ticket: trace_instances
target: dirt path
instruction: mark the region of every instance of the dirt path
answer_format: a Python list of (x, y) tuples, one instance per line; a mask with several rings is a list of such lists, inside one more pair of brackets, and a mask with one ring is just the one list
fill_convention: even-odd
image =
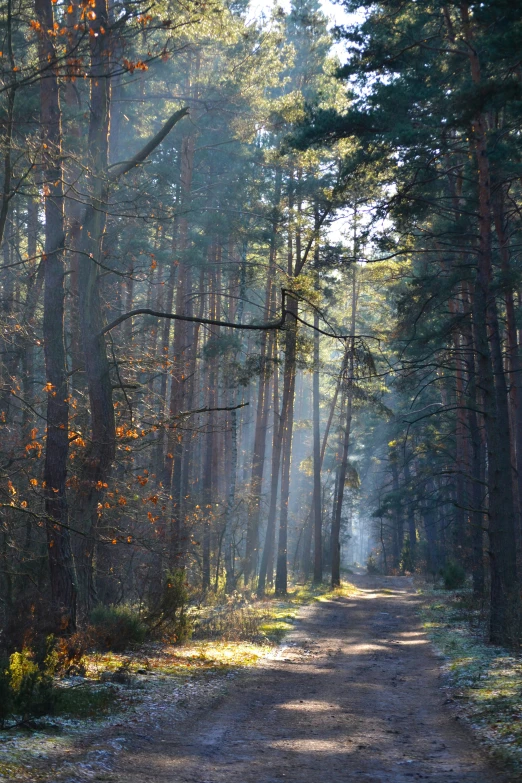
[(167, 726), (146, 739), (133, 738), (132, 748), (120, 756), (116, 777), (122, 783), (334, 783), (409, 783), (418, 779), (438, 783), (497, 783), (508, 780), (496, 770), (446, 707), (440, 685), (438, 665), (415, 614), (415, 594), (408, 580), (399, 578), (354, 577), (363, 594), (353, 598), (324, 602), (305, 609), (300, 624), (283, 649), (263, 666), (235, 682), (229, 694), (208, 714), (201, 714), (189, 725)]

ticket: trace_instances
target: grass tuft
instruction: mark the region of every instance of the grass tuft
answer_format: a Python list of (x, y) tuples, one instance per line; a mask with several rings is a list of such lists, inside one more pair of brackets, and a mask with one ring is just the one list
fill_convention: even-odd
[(280, 597), (270, 594), (261, 599), (249, 594), (237, 593), (229, 597), (224, 597), (220, 603), (208, 603), (200, 608), (195, 619), (194, 640), (211, 640), (225, 642), (249, 642), (255, 644), (279, 644), (286, 634), (293, 629), (293, 624), (300, 608), (315, 601), (322, 601), (351, 596), (356, 592), (356, 587), (344, 581), (339, 588), (333, 589), (326, 584), (318, 585), (307, 584), (291, 586), (286, 596)]

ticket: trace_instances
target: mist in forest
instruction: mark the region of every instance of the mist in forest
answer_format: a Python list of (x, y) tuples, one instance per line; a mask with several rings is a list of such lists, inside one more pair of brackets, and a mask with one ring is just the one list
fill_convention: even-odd
[[(282, 596), (305, 582), (339, 584), (353, 570), (469, 579), (476, 598), (489, 596), (491, 641), (511, 646), (519, 636), (519, 580), (521, 543), (522, 407), (520, 403), (519, 68), (514, 33), (500, 63), (492, 53), (508, 22), (488, 2), (476, 14), (442, 6), (423, 15), (424, 2), (386, 15), (389, 4), (347, 3), (336, 34), (317, 0), (299, 0), (255, 14), (243, 0), (141, 3), (110, 0), (6, 0), (1, 15), (1, 250), (0, 645), (6, 655), (51, 634), (65, 637), (88, 627), (98, 607), (121, 607), (147, 621), (151, 634), (166, 617), (169, 591), (176, 583), (188, 604)], [(438, 41), (428, 52), (419, 41)]]

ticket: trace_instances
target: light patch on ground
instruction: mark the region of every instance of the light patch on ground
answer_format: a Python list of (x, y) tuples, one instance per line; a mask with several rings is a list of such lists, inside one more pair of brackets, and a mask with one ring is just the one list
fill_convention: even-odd
[[(150, 644), (124, 654), (108, 653), (91, 653), (85, 660), (87, 677), (59, 683), (70, 690), (95, 689), (106, 691), (110, 696), (107, 710), (92, 717), (53, 716), (37, 722), (33, 731), (21, 730), (0, 731), (0, 783), (76, 782), (83, 780), (109, 780), (114, 761), (123, 748), (122, 741), (112, 735), (121, 727), (144, 722), (152, 726), (183, 719), (188, 711), (198, 705), (210, 703), (227, 690), (228, 683), (237, 671), (253, 666), (282, 649), (275, 646), (294, 626), (300, 607), (318, 600), (332, 600), (357, 593), (352, 585), (344, 583), (339, 589), (332, 590), (326, 586), (291, 586), (288, 596), (278, 599), (269, 596), (263, 600), (239, 598), (228, 617), (237, 625), (228, 625), (226, 638), (196, 638), (181, 646), (160, 643)], [(128, 675), (126, 683), (101, 682), (104, 676), (119, 672), (124, 668)], [(206, 619), (222, 611), (219, 604), (202, 607), (201, 614)]]
[(340, 710), (339, 705), (333, 705), (323, 701), (303, 700), (298, 701), (288, 702), (279, 705), (279, 709), (283, 709), (303, 711), (326, 712), (330, 713), (336, 710)]
[[(349, 752), (342, 741), (338, 741), (321, 739), (300, 739), (300, 752), (305, 753), (338, 753), (341, 747), (344, 753)], [(284, 751), (294, 751), (294, 744), (290, 741), (284, 740), (269, 742), (270, 747)]]

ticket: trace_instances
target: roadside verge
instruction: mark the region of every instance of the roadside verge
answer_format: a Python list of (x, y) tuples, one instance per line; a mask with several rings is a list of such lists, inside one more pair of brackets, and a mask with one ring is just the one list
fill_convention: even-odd
[(486, 643), (486, 623), (484, 609), (473, 602), (471, 590), (446, 591), (424, 584), (419, 591), (422, 597), (421, 614), (424, 627), (431, 641), (443, 660), (442, 669), (448, 704), (455, 713), (455, 718), (466, 722), (490, 754), (517, 772), (522, 772), (522, 661), (519, 654)]

